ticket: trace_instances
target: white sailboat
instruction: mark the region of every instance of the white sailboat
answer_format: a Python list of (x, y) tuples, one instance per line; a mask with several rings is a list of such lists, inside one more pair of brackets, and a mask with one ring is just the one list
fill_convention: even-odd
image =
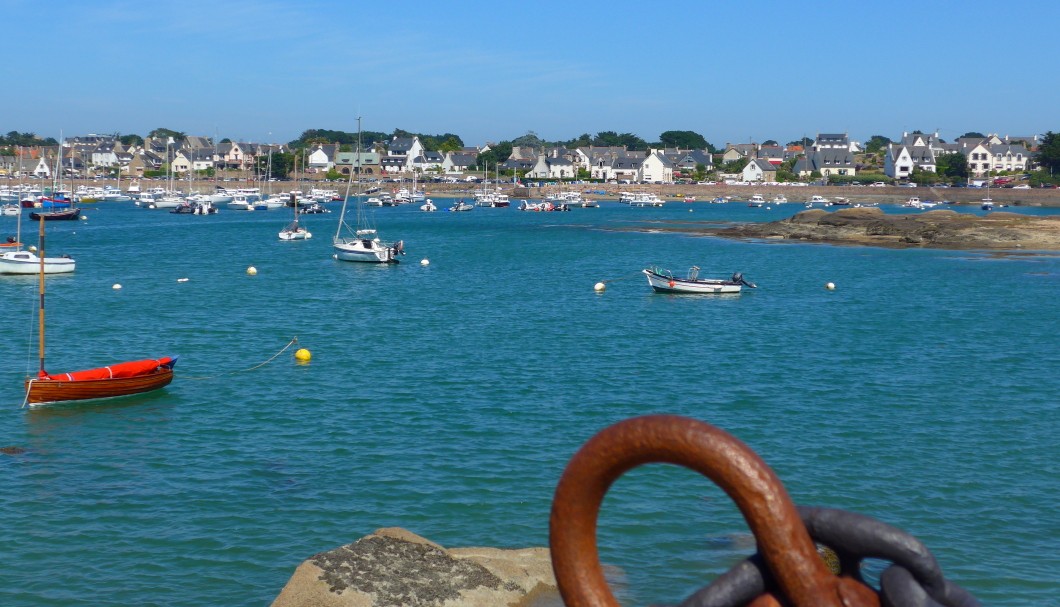
[(392, 243), (382, 241), (379, 237), (376, 229), (368, 223), (359, 178), (356, 205), (356, 215), (355, 228), (346, 223), (346, 208), (354, 175), (360, 173), (361, 149), (360, 139), (361, 133), (360, 118), (358, 118), (358, 143), (356, 157), (356, 166), (352, 167), (335, 236), (333, 240), (334, 253), (333, 257), (338, 260), (371, 263), (398, 263), (398, 256), (404, 254), (403, 240)]
[(299, 223), (299, 209), (300, 205), (296, 198), (295, 193), (290, 195), (294, 216), (293, 221), (283, 228), (279, 233), (280, 240), (289, 241), (310, 239), (312, 235), (307, 228)]
[[(16, 235), (14, 239), (8, 238), (7, 242), (0, 244), (0, 274), (34, 275), (39, 273), (50, 274), (66, 273), (73, 272), (76, 266), (75, 260), (67, 256), (55, 257), (44, 257), (43, 261), (35, 252), (21, 249), (21, 213), (18, 214)], [(41, 238), (43, 243), (43, 234)]]

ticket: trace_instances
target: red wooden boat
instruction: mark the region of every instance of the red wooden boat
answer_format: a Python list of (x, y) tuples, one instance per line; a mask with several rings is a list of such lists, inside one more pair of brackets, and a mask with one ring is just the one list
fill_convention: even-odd
[[(60, 374), (47, 373), (44, 363), (45, 343), (45, 280), (44, 265), (42, 260), (39, 276), (39, 354), (40, 364), (37, 376), (28, 378), (24, 381), (25, 393), (24, 406), (37, 404), (66, 401), (108, 398), (152, 391), (168, 385), (173, 380), (173, 368), (176, 363), (176, 356), (125, 362), (99, 368)], [(39, 257), (44, 260), (44, 221), (40, 221)]]

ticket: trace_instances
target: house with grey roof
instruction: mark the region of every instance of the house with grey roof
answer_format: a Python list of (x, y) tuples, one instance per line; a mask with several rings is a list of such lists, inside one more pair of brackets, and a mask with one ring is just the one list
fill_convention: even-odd
[(477, 159), (475, 155), (457, 152), (448, 152), (442, 162), (442, 170), (447, 174), (460, 174), (477, 164)]
[(680, 151), (672, 156), (668, 155), (674, 166), (675, 176), (678, 172), (682, 175), (687, 175), (695, 172), (698, 165), (703, 165), (708, 172), (713, 170), (713, 156), (706, 150), (690, 150), (686, 151)]
[(310, 173), (326, 172), (334, 168), (336, 155), (340, 152), (340, 144), (317, 144), (314, 150), (308, 154), (305, 163), (306, 171)]
[(777, 172), (777, 168), (767, 160), (760, 158), (755, 158), (750, 160), (744, 168), (742, 174), (742, 180), (748, 182), (776, 182)]
[(940, 153), (945, 153), (937, 133), (932, 134), (904, 132), (899, 142), (888, 144), (884, 159), (884, 173), (890, 177), (898, 179), (905, 179), (912, 175), (914, 169), (930, 172), (936, 172), (936, 156)]
[(413, 170), (413, 160), (423, 155), (424, 148), (418, 137), (404, 138), (394, 136), (388, 143), (386, 156), (382, 160), (381, 165), (386, 172), (401, 172)]
[(342, 175), (349, 176), (352, 171), (360, 175), (377, 175), (385, 172), (385, 168), (381, 164), (384, 158), (379, 152), (373, 151), (363, 151), (359, 152), (338, 152), (335, 157), (335, 164), (334, 169)]
[(744, 143), (737, 144), (727, 143), (725, 151), (722, 156), (722, 161), (726, 163), (748, 158), (754, 158), (757, 151), (758, 145), (753, 143), (742, 144)]
[(673, 183), (674, 179), (674, 164), (668, 157), (659, 150), (652, 150), (641, 163), (638, 181), (646, 183)]
[(436, 151), (425, 150), (419, 155), (411, 159), (411, 163), (412, 169), (421, 172), (426, 172), (436, 170), (441, 168), (444, 158), (440, 153)]
[(576, 175), (576, 169), (574, 163), (566, 157), (557, 154), (556, 156), (548, 156), (540, 153), (534, 166), (525, 176), (534, 179), (553, 179), (574, 178)]

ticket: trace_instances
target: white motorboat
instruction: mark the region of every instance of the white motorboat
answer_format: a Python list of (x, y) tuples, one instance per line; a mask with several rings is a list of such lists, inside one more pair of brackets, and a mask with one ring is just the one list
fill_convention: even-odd
[(692, 267), (685, 278), (676, 277), (668, 270), (653, 265), (642, 271), (647, 277), (649, 284), (655, 292), (679, 294), (727, 294), (740, 293), (743, 287), (756, 288), (755, 284), (744, 280), (742, 273), (734, 273), (730, 279), (711, 279), (699, 278), (698, 274), (700, 269), (697, 265)]
[(437, 207), (431, 199), (427, 199), (425, 203), (420, 206), (420, 210), (426, 212), (433, 212), (437, 211)]
[(18, 203), (4, 203), (0, 209), (0, 213), (4, 216), (18, 216), (21, 212), (21, 208)]
[(748, 207), (763, 207), (766, 203), (766, 202), (763, 196), (755, 194), (750, 197), (748, 201)]
[(21, 240), (21, 211), (18, 218), (16, 238), (8, 238), (7, 242), (0, 244), (0, 274), (35, 275), (41, 272), (45, 274), (53, 274), (74, 272), (76, 265), (76, 261), (67, 256), (53, 257), (44, 257), (43, 264), (41, 259), (34, 251), (22, 250)]

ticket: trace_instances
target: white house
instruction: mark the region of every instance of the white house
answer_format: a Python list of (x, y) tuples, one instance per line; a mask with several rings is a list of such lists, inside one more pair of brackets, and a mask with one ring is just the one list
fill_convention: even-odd
[(411, 171), (413, 168), (413, 161), (424, 154), (424, 148), (417, 137), (407, 138), (394, 137), (388, 144), (387, 150), (387, 154), (383, 159), (382, 165), (389, 171)]
[(759, 158), (755, 158), (748, 162), (742, 172), (742, 180), (746, 182), (776, 182), (777, 168), (767, 160)]
[(647, 183), (672, 183), (674, 179), (673, 175), (674, 171), (674, 163), (657, 150), (652, 150), (650, 154), (646, 157), (640, 165), (640, 170), (639, 181)]
[(307, 155), (306, 162), (306, 168), (308, 172), (326, 172), (335, 167), (335, 157), (339, 150), (338, 144), (318, 144), (314, 150)]
[(477, 164), (477, 160), (475, 156), (467, 153), (447, 152), (441, 166), (443, 171), (447, 174), (460, 174)]
[(534, 166), (526, 175), (527, 178), (542, 179), (553, 179), (572, 178), (576, 176), (576, 172), (575, 165), (569, 160), (563, 157), (553, 157), (540, 154)]

